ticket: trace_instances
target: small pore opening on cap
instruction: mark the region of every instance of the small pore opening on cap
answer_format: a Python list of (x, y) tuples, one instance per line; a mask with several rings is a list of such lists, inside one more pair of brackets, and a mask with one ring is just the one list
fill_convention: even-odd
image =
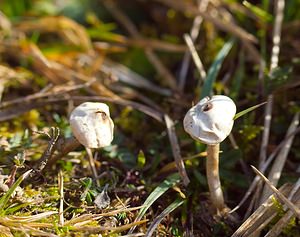
[(213, 108), (213, 104), (211, 103), (207, 103), (202, 107), (202, 111), (205, 112), (206, 112), (212, 109)]
[(101, 111), (97, 111), (96, 113), (101, 115), (101, 118), (104, 120), (108, 119), (107, 118), (107, 114), (105, 112)]

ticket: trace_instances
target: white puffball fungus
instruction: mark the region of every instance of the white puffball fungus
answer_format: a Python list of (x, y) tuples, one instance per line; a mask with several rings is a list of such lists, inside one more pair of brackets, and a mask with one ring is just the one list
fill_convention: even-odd
[(222, 95), (215, 95), (215, 96), (203, 98), (200, 102), (191, 108), (186, 114), (183, 122), (185, 131), (193, 138), (200, 141), (205, 144), (212, 145), (217, 144), (223, 141), (230, 133), (232, 129), (234, 121), (233, 119), (235, 115), (236, 111), (236, 106), (232, 99), (226, 96)]
[(110, 116), (109, 108), (106, 104), (102, 103), (94, 102), (86, 102), (81, 104), (73, 110), (70, 116), (70, 123), (72, 131), (76, 139), (83, 145), (88, 148), (99, 148), (104, 147), (110, 145), (113, 139), (113, 134), (114, 124)]

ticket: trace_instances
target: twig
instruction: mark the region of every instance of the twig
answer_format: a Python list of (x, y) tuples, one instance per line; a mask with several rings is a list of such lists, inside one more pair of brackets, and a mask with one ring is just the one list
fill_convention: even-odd
[(51, 127), (51, 133), (49, 134), (42, 132), (35, 132), (42, 134), (47, 135), (50, 140), (48, 143), (48, 147), (47, 148), (41, 157), (38, 161), (38, 166), (33, 170), (40, 173), (46, 166), (54, 151), (56, 146), (56, 144), (60, 135), (60, 129), (56, 127)]
[(51, 156), (51, 157), (46, 165), (46, 167), (49, 167), (55, 163), (55, 162), (63, 157), (80, 146), (82, 145), (77, 141), (78, 140), (74, 137), (72, 136), (69, 138), (62, 138), (57, 141), (57, 145), (56, 147), (58, 152), (55, 156)]

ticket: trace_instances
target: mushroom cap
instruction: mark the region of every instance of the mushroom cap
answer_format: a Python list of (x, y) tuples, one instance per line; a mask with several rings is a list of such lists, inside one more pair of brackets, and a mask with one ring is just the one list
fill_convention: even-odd
[(183, 123), (185, 131), (194, 139), (206, 144), (211, 145), (217, 144), (223, 141), (230, 133), (232, 129), (234, 121), (233, 119), (235, 115), (236, 111), (236, 106), (232, 99), (226, 96), (222, 95), (214, 95), (216, 96), (202, 98), (203, 99), (189, 110), (185, 116)]
[(99, 148), (104, 147), (110, 145), (113, 139), (113, 135), (114, 123), (110, 117), (109, 106), (103, 103), (93, 102), (85, 102), (76, 107), (72, 112), (70, 116), (70, 123), (72, 131), (76, 139), (83, 145), (88, 148)]

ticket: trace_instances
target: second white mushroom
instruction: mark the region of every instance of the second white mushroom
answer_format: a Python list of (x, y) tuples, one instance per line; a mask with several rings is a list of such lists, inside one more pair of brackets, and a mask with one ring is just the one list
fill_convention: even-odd
[(110, 145), (113, 139), (113, 134), (114, 124), (110, 116), (109, 108), (106, 104), (102, 103), (94, 102), (85, 102), (80, 105), (73, 110), (70, 116), (70, 123), (72, 131), (76, 139), (83, 145), (88, 148), (99, 148), (104, 147)]

